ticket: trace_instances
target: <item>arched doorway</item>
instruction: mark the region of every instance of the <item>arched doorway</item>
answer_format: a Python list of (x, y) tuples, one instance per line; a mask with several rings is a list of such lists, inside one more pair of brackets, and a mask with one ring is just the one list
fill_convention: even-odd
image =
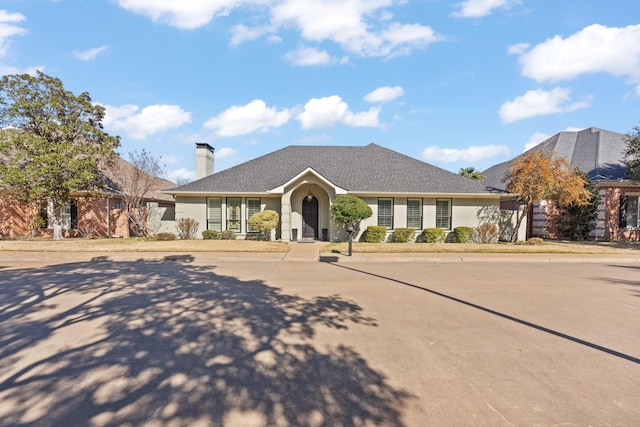
[(318, 239), (318, 199), (314, 196), (309, 197), (304, 197), (302, 204), (302, 218), (303, 222), (302, 227), (302, 238)]

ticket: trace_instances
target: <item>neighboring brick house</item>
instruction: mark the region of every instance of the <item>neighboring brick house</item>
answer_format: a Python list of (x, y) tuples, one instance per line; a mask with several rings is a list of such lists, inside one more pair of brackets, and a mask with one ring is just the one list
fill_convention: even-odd
[[(627, 144), (627, 135), (596, 128), (590, 128), (576, 132), (560, 132), (530, 150), (542, 150), (556, 157), (563, 157), (574, 167), (586, 173), (598, 190), (600, 196), (595, 227), (590, 237), (594, 239), (629, 240), (640, 240), (640, 219), (639, 210), (640, 184), (627, 179), (627, 170), (624, 160)], [(530, 212), (527, 228), (527, 237), (559, 237), (556, 225), (560, 212), (554, 201), (540, 201), (534, 205), (533, 212)], [(487, 186), (504, 191), (506, 185), (502, 180), (508, 170), (512, 160), (495, 165), (483, 172)], [(503, 208), (509, 204), (513, 204), (513, 200), (506, 198), (501, 203)]]
[[(103, 187), (98, 190), (76, 192), (71, 194), (69, 202), (65, 204), (63, 215), (63, 236), (68, 237), (128, 237), (130, 233), (128, 219), (125, 211), (123, 196), (126, 186), (124, 177), (135, 167), (118, 155), (110, 167), (102, 172)], [(0, 238), (17, 238), (31, 236), (44, 236), (52, 234), (47, 205), (31, 206), (16, 201), (7, 195), (5, 190), (0, 202)], [(153, 191), (146, 201), (147, 205), (153, 207), (154, 217), (153, 227), (159, 231), (175, 231), (174, 217), (175, 207), (174, 198), (159, 191), (176, 186), (173, 182), (157, 179), (157, 190)]]

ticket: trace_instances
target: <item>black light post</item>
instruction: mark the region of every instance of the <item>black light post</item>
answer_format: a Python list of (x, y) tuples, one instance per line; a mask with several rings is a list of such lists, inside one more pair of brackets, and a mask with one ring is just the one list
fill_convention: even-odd
[(352, 224), (349, 224), (347, 227), (347, 231), (349, 235), (348, 246), (348, 256), (352, 256), (352, 244), (354, 228)]

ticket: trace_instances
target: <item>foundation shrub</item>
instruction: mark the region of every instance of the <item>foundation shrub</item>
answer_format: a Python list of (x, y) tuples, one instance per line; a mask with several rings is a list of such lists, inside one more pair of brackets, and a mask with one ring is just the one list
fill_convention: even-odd
[(471, 243), (473, 240), (474, 229), (472, 227), (461, 226), (455, 227), (453, 231), (455, 239), (455, 242), (460, 243)]
[(445, 242), (446, 237), (446, 233), (444, 229), (438, 228), (427, 228), (422, 231), (422, 240), (426, 243), (441, 243)]
[(386, 227), (382, 226), (368, 226), (364, 234), (364, 241), (370, 243), (377, 243), (384, 242), (386, 237)]
[(176, 226), (178, 231), (178, 237), (181, 239), (194, 239), (196, 235), (199, 225), (198, 221), (192, 218), (180, 218), (178, 221)]
[(391, 242), (398, 243), (406, 243), (413, 240), (415, 236), (415, 229), (411, 228), (397, 228), (392, 232)]
[(234, 230), (225, 230), (220, 233), (220, 238), (223, 240), (235, 240), (237, 236)]
[(476, 240), (480, 243), (485, 243), (485, 244), (498, 242), (499, 236), (499, 227), (497, 224), (489, 223), (485, 223), (475, 228), (475, 232)]
[(204, 230), (202, 233), (203, 239), (208, 240), (217, 240), (221, 239), (220, 233), (216, 230)]

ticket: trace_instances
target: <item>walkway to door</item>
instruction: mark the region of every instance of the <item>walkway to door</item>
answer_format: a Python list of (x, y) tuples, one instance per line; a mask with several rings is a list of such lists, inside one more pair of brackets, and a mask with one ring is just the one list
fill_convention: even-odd
[(294, 261), (298, 262), (303, 261), (318, 261), (319, 259), (321, 248), (325, 246), (328, 242), (312, 241), (308, 242), (300, 241), (298, 242), (289, 242), (290, 249), (284, 258), (285, 261)]

